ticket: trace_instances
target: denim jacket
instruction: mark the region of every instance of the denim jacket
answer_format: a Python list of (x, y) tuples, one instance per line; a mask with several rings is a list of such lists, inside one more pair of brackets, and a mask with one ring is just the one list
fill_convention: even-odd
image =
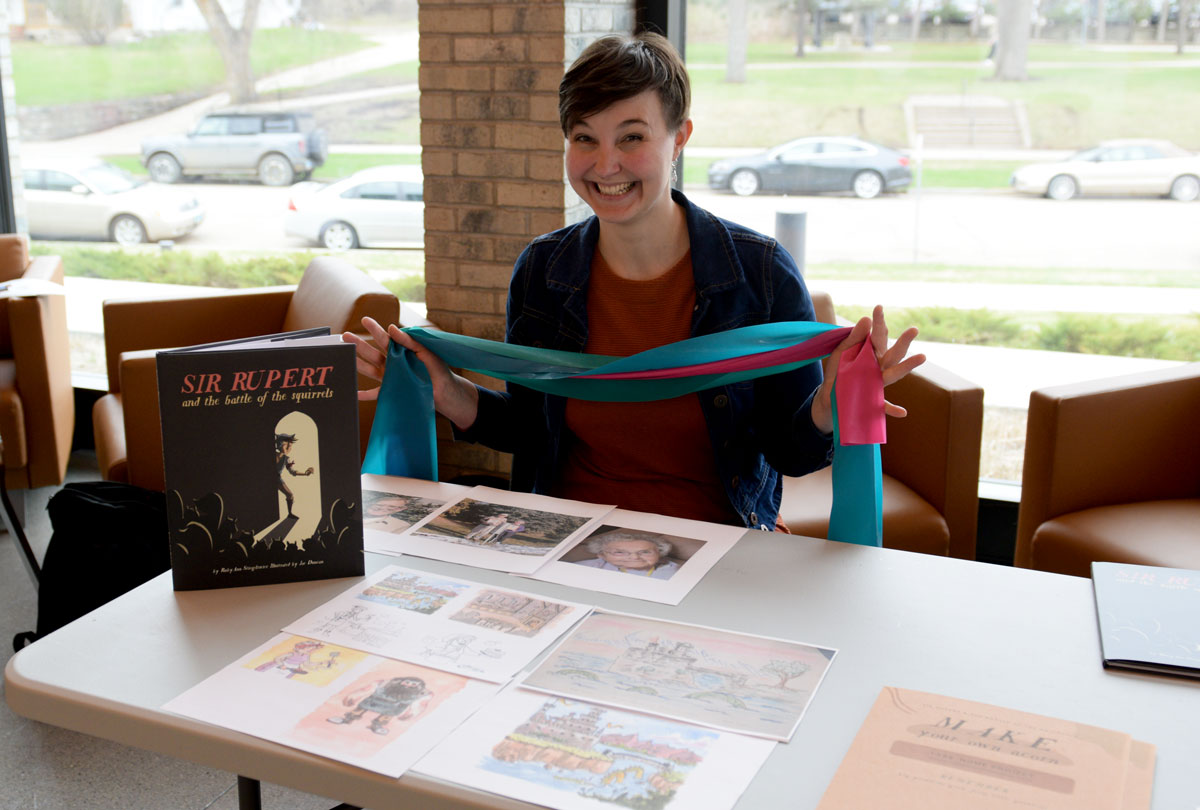
[[(747, 527), (773, 530), (779, 509), (782, 485), (780, 474), (801, 475), (828, 465), (832, 452), (832, 440), (814, 427), (811, 417), (812, 398), (822, 379), (820, 365), (815, 363), (793, 371), (698, 392), (716, 460), (717, 472), (730, 502)], [(815, 320), (811, 298), (791, 256), (771, 238), (719, 218), (691, 204), (681, 192), (672, 191), (673, 200), (684, 208), (690, 241), (696, 296), (691, 335), (696, 336), (765, 322)], [(590, 267), (600, 231), (595, 217), (534, 239), (516, 261), (508, 295), (506, 342), (574, 352), (583, 351), (588, 336), (586, 298)], [(570, 443), (564, 440), (566, 400), (510, 383), (504, 393), (480, 387), (479, 413), (474, 424), (459, 436), (513, 454), (511, 489), (550, 494)]]

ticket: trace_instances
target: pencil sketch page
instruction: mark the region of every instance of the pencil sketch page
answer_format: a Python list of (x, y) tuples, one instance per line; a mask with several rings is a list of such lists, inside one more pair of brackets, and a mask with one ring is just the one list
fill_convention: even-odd
[(589, 530), (614, 509), (611, 505), (600, 505), (525, 493), (519, 493), (484, 487), (474, 487), (467, 496), (448, 505), (416, 525), (403, 536), (398, 546), (403, 553), (512, 573), (531, 574)]
[(836, 650), (801, 643), (623, 614), (596, 611), (585, 619), (523, 680), (526, 687), (563, 696), (648, 713), (714, 728), (787, 741), (792, 735), (836, 654)]
[(590, 606), (562, 600), (549, 600), (533, 594), (389, 565), (283, 628), (287, 632), (493, 682), (507, 681), (591, 610)]
[(354, 649), (281, 633), (163, 706), (165, 710), (347, 763), (392, 777), (399, 777), (427, 751), (497, 693), (499, 686), (438, 670), (381, 658)]
[(458, 500), (470, 491), (470, 487), (401, 477), (362, 474), (364, 550), (395, 555), (403, 554), (396, 536), (407, 531), (414, 525), (450, 502)]
[(677, 605), (703, 577), (746, 532), (744, 528), (615, 509), (594, 529), (568, 547), (556, 560), (548, 563), (531, 575), (535, 579), (667, 604)]
[(773, 749), (773, 742), (509, 687), (413, 767), (415, 771), (504, 796), (562, 810), (610, 810), (614, 807), (666, 810), (725, 810), (733, 806)]

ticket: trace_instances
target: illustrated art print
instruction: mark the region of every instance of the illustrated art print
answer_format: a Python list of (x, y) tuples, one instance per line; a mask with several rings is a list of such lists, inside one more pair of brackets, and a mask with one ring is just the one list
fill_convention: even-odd
[(468, 494), (429, 516), (397, 539), (396, 546), (403, 553), (513, 573), (531, 574), (591, 529), (614, 507), (475, 486)]
[(282, 633), (164, 705), (165, 710), (398, 778), (420, 757), (497, 693), (498, 686), (439, 670), (382, 658), (339, 645)]
[(535, 579), (667, 604), (678, 604), (746, 532), (744, 528), (615, 509), (599, 525), (569, 547), (555, 560), (540, 568), (531, 576)]
[(703, 810), (723, 810), (732, 807), (775, 746), (769, 741), (518, 689), (507, 689), (416, 765), (413, 770), (512, 798), (562, 810), (600, 810), (604, 808)]
[(824, 647), (630, 615), (596, 611), (585, 619), (524, 679), (522, 686), (563, 696), (661, 716), (718, 729), (785, 741), (790, 739), (831, 664), (837, 651)]
[(563, 600), (552, 600), (533, 594), (389, 565), (284, 628), (287, 632), (493, 682), (505, 682), (590, 611), (590, 606)]

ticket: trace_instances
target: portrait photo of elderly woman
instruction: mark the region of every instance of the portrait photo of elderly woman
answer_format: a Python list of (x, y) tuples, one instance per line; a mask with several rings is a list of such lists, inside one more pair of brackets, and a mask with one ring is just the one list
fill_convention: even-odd
[[(564, 560), (583, 566), (663, 580), (670, 579), (680, 567), (681, 561), (673, 558), (676, 554), (675, 546), (666, 536), (658, 533), (622, 528), (603, 527), (573, 550), (574, 554), (564, 555)], [(581, 556), (583, 551), (591, 556)], [(580, 559), (568, 559), (577, 555)]]

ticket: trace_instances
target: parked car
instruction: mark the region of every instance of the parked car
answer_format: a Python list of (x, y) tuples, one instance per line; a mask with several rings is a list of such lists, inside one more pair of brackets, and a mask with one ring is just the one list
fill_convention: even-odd
[(760, 192), (787, 193), (807, 193), (837, 191), (851, 191), (861, 198), (873, 198), (885, 191), (899, 191), (907, 187), (912, 179), (908, 158), (895, 150), (854, 137), (813, 136), (800, 138), (755, 155), (719, 160), (709, 166), (708, 183), (712, 189), (728, 189), (739, 195), (746, 196)]
[(415, 165), (384, 165), (363, 170), (331, 184), (299, 183), (293, 189), (285, 216), (286, 234), (297, 236), (335, 250), (346, 250), (358, 247), (419, 247), (423, 245), (424, 230), (423, 181), (420, 167)]
[(1149, 139), (1128, 139), (1103, 142), (1098, 146), (1078, 152), (1065, 161), (1030, 164), (1016, 169), (1011, 178), (1011, 186), (1017, 191), (1044, 195), (1055, 200), (1065, 200), (1082, 194), (1149, 195), (1168, 196), (1177, 200), (1188, 201), (1200, 198), (1200, 156), (1189, 152), (1168, 141)]
[(98, 159), (38, 159), (25, 156), (23, 160), (24, 197), (30, 234), (44, 238), (76, 238), (114, 241), (122, 245), (179, 238), (193, 231), (205, 218), (205, 209), (193, 194), (137, 179), (121, 168)]
[(152, 179), (162, 183), (174, 183), (187, 176), (241, 175), (258, 177), (265, 185), (286, 186), (309, 177), (313, 169), (322, 165), (326, 159), (328, 146), (326, 133), (316, 125), (312, 114), (293, 112), (249, 112), (225, 111), (207, 115), (186, 135), (147, 137), (141, 144), (142, 160)]

